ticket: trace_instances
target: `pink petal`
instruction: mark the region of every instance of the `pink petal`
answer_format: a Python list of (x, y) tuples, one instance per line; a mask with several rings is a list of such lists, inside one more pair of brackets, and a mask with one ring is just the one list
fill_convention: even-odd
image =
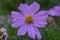
[(24, 16), (25, 14), (25, 16), (29, 14), (29, 8), (27, 4), (20, 4), (18, 8), (23, 14)]
[(47, 22), (42, 20), (43, 21), (38, 21), (40, 20), (36, 21), (38, 20), (34, 21), (34, 25), (38, 27), (42, 27), (41, 28), (46, 26), (47, 24)]
[(3, 32), (4, 33), (7, 31), (5, 27), (4, 29), (3, 26), (1, 29)]
[(19, 25), (19, 23), (13, 23), (11, 26), (14, 28), (18, 27)]
[(31, 24), (30, 26), (29, 24), (28, 32), (28, 36), (31, 38), (35, 39), (35, 37), (36, 33), (34, 28), (35, 26)]
[(19, 22), (25, 22), (25, 19), (15, 18), (13, 18), (12, 21), (12, 23)]
[(12, 27), (15, 28), (24, 24), (25, 22), (25, 20), (20, 20), (16, 18), (15, 17), (12, 21)]
[(22, 25), (18, 30), (18, 34), (16, 35), (23, 35), (28, 31), (27, 28), (28, 30), (28, 25), (26, 24), (24, 25)]
[(30, 14), (33, 15), (39, 10), (40, 6), (37, 2), (32, 2), (34, 3), (30, 5)]
[(47, 20), (45, 19), (49, 16), (48, 15), (47, 11), (40, 11), (36, 14), (35, 14), (33, 18), (35, 19), (33, 20)]
[(57, 14), (58, 13), (54, 10), (52, 9), (48, 11), (49, 15), (56, 16)]
[(13, 23), (12, 26), (14, 28), (18, 27), (24, 24), (25, 23), (19, 22), (15, 22), (17, 23)]
[(41, 35), (39, 31), (36, 27), (34, 27), (35, 29), (38, 40), (42, 39), (41, 38)]
[(34, 19), (33, 23), (34, 21), (34, 25), (36, 25), (38, 27), (45, 27), (46, 23), (47, 25), (46, 18), (48, 17), (48, 13), (45, 12), (47, 11), (42, 11), (38, 12), (35, 16), (34, 14), (33, 20)]
[(24, 24), (25, 22), (25, 18), (20, 12), (16, 12), (12, 11), (11, 16), (13, 17), (12, 22), (12, 27), (15, 28)]
[(55, 6), (55, 7), (51, 9), (48, 11), (49, 15), (54, 16), (60, 16), (60, 6)]
[(20, 19), (24, 19), (24, 16), (19, 12), (12, 11), (11, 13), (11, 17), (17, 18)]

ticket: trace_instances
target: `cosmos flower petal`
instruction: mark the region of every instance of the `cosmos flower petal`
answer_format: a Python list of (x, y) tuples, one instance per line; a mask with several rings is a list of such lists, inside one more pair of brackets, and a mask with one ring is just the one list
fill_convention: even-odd
[(60, 9), (60, 5), (53, 7), (58, 9), (56, 9), (56, 10)]
[(12, 27), (15, 28), (19, 26), (23, 25), (25, 20), (23, 19), (25, 18), (21, 13), (12, 11), (11, 15), (13, 18), (12, 23)]
[(45, 19), (49, 16), (48, 15), (47, 11), (41, 10), (43, 11), (39, 11), (36, 15), (34, 15), (33, 19), (36, 20), (47, 20)]
[[(25, 20), (25, 19), (13, 18), (12, 23), (22, 22), (26, 21)], [(18, 22), (16, 22), (16, 21), (17, 21)]]
[[(24, 24), (26, 22), (23, 20), (14, 19), (12, 22), (12, 27), (15, 28)], [(17, 21), (17, 22), (16, 23), (16, 21)]]
[(4, 29), (2, 26), (1, 30), (5, 32), (6, 31), (7, 31), (5, 27)]
[(34, 27), (35, 29), (38, 40), (42, 39), (41, 38), (41, 35), (39, 31), (36, 27)]
[(29, 8), (27, 4), (20, 4), (18, 8), (23, 14), (24, 16), (25, 14), (25, 16), (29, 14), (28, 11), (29, 13)]
[(55, 7), (49, 10), (48, 13), (49, 15), (54, 16), (60, 16), (60, 6), (55, 6)]
[(44, 27), (48, 24), (47, 23), (46, 21), (34, 21), (34, 24), (35, 26), (43, 28)]
[(5, 33), (6, 37), (5, 40), (8, 40), (8, 36), (9, 37), (7, 33)]
[(34, 3), (30, 5), (30, 11), (31, 15), (33, 15), (39, 10), (40, 6), (37, 2), (32, 2)]
[(28, 36), (31, 38), (35, 39), (35, 37), (36, 33), (34, 27), (35, 27), (32, 23), (30, 26), (29, 24), (28, 32)]
[(48, 15), (56, 16), (56, 12), (52, 9), (51, 10), (50, 9), (48, 13), (50, 14)]
[[(39, 11), (36, 15), (35, 14), (33, 18), (34, 20), (34, 25), (36, 25), (38, 27), (45, 27), (46, 23), (47, 25), (46, 18), (48, 17), (48, 13), (47, 15), (46, 11)], [(37, 20), (38, 20), (38, 21), (37, 22)]]
[(13, 23), (12, 26), (14, 28), (18, 27), (19, 26), (21, 25), (18, 23)]
[[(12, 11), (11, 13), (11, 17), (17, 18), (18, 19), (24, 19), (24, 16), (19, 12)], [(21, 18), (21, 17), (22, 17), (23, 18)]]
[(18, 34), (16, 35), (25, 35), (23, 34), (27, 33), (28, 29), (27, 31), (28, 27), (27, 26), (29, 25), (26, 24), (24, 25), (22, 25), (18, 30)]

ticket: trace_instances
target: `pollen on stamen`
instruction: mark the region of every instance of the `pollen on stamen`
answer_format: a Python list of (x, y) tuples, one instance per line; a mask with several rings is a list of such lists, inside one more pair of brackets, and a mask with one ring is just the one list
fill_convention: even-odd
[(30, 24), (31, 22), (32, 24), (33, 18), (32, 20), (32, 16), (26, 16), (26, 22)]
[(0, 36), (4, 35), (3, 34), (2, 30), (0, 30)]

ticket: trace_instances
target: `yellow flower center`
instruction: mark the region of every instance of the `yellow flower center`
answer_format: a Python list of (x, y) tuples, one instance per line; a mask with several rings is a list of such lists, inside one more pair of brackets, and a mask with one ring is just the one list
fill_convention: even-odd
[(3, 34), (2, 30), (0, 28), (0, 36), (4, 35)]
[(32, 16), (26, 16), (26, 22), (30, 24), (31, 22), (32, 24)]

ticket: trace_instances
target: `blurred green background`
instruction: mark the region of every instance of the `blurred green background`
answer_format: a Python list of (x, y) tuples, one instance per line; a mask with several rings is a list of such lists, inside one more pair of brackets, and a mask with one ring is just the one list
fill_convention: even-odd
[[(17, 32), (18, 28), (12, 28), (11, 26), (10, 19), (9, 21), (10, 17), (11, 11), (18, 11), (18, 7), (20, 4), (21, 3), (26, 3), (30, 5), (31, 4), (34, 2), (38, 2), (39, 3), (41, 7), (40, 10), (49, 10), (49, 9), (54, 7), (55, 6), (60, 4), (60, 0), (0, 0), (0, 27), (5, 27), (6, 28), (9, 35), (9, 40), (33, 40), (27, 36), (27, 34), (23, 36), (17, 36)], [(39, 29), (41, 33), (42, 37), (42, 39), (40, 40), (60, 40), (60, 17), (54, 17), (55, 21), (57, 26), (51, 26), (47, 25), (45, 28), (41, 28)], [(37, 40), (37, 39), (38, 38), (34, 39)]]

